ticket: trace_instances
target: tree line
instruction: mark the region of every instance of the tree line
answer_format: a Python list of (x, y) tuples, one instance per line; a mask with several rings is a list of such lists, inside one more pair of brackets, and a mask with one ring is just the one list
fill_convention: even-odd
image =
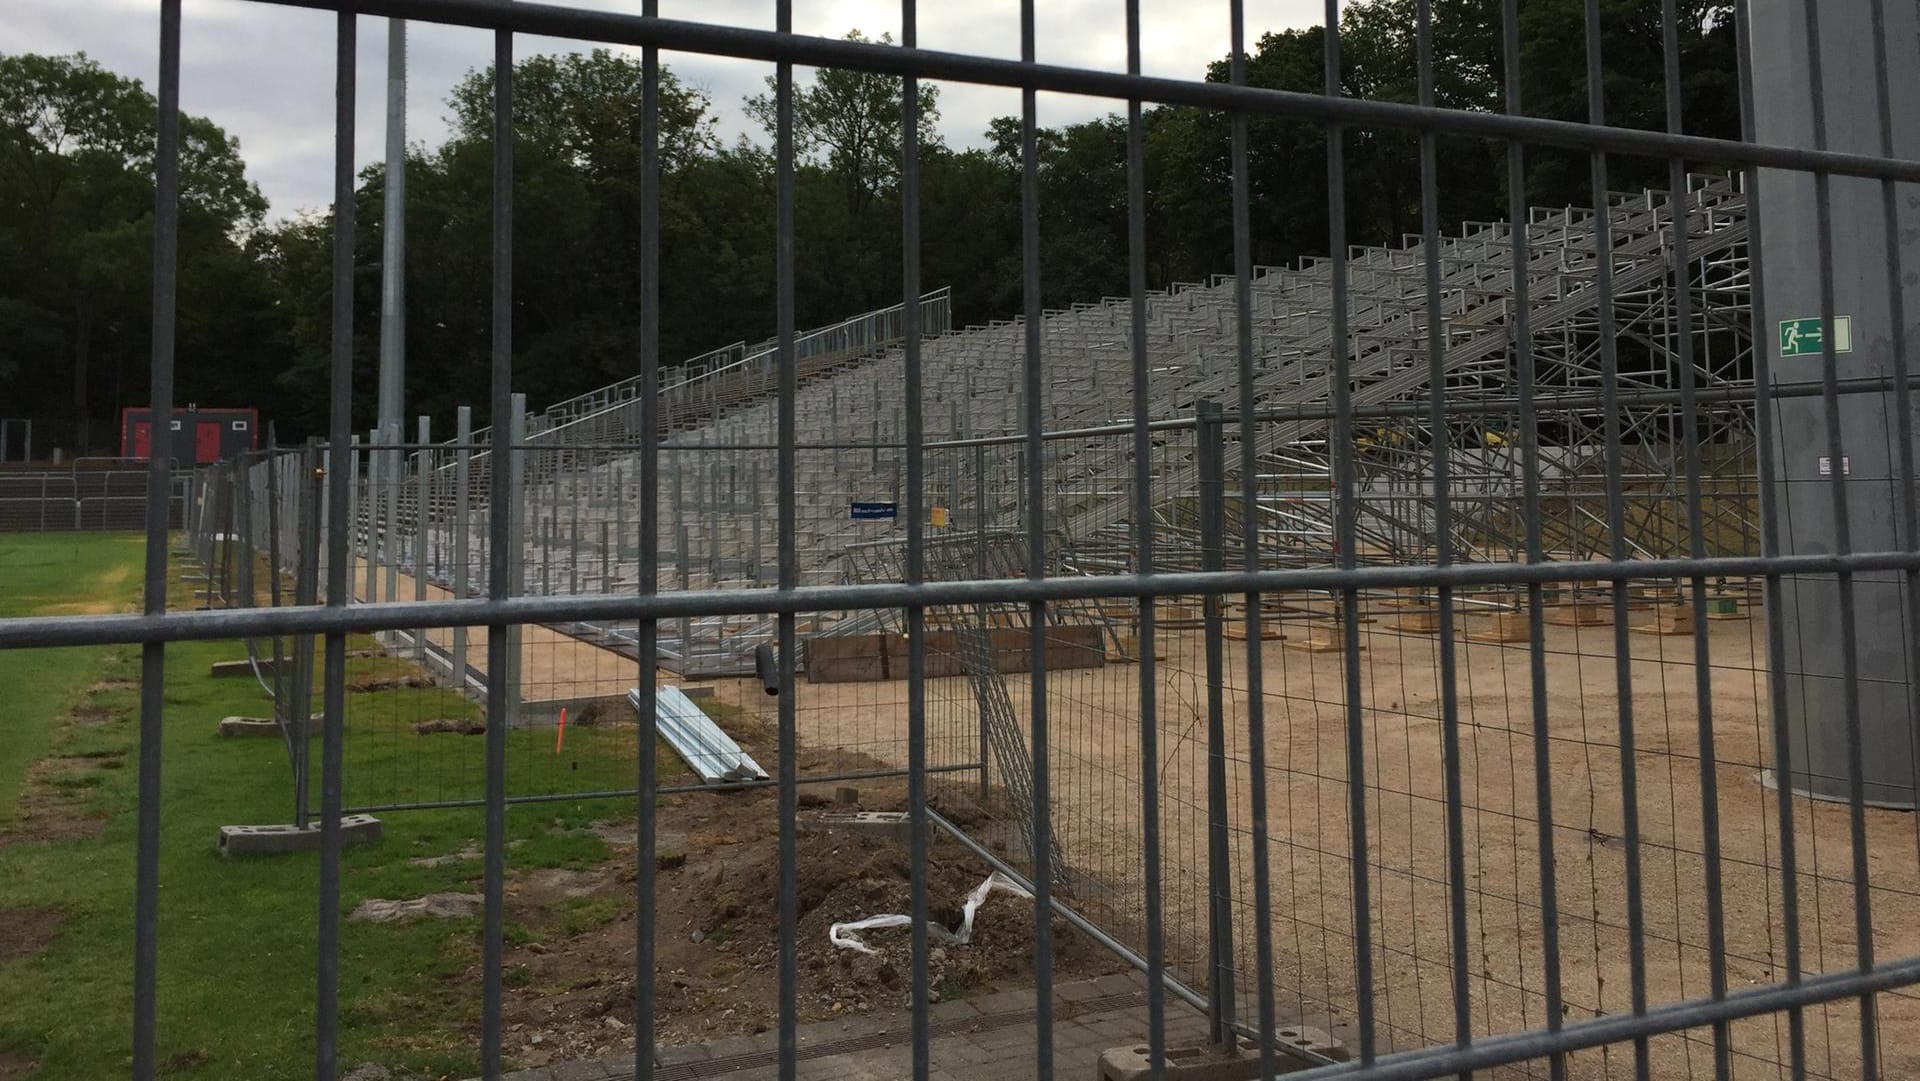
[[(73, 449), (112, 447), (116, 409), (144, 399), (150, 334), (154, 98), (138, 81), (114, 75), (83, 55), (0, 57), (0, 415), (32, 417)], [(540, 405), (635, 373), (640, 330), (641, 68), (634, 56), (602, 50), (527, 58), (515, 66), (514, 360), (517, 386)], [(285, 441), (324, 430), (330, 344), (331, 212), (271, 220), (235, 141), (208, 118), (182, 117), (177, 400), (260, 407)], [(771, 89), (741, 103), (759, 135), (722, 139), (712, 98), (663, 69), (660, 93), (661, 350), (664, 364), (774, 331), (776, 281)], [(802, 328), (895, 302), (900, 298), (902, 86), (897, 78), (824, 68), (796, 89), (796, 306)], [(477, 69), (449, 91), (452, 130), (442, 144), (409, 151), (406, 196), (408, 411), (447, 420), (461, 403), (484, 413), (489, 372), (492, 72)], [(956, 323), (1003, 318), (1020, 311), (1020, 120), (996, 118), (977, 147), (951, 147), (938, 136), (939, 90), (922, 86), (919, 164), (924, 283), (952, 286)], [(1048, 307), (1124, 293), (1127, 287), (1127, 124), (1115, 114), (1038, 132), (1042, 300)], [(1435, 103), (1448, 108), (1501, 112), (1514, 89), (1526, 114), (1564, 120), (1588, 119), (1583, 0), (1522, 0), (1517, 87), (1508, 86), (1498, 0), (1433, 0)], [(1217, 111), (1155, 106), (1143, 111), (1149, 287), (1202, 279), (1232, 267), (1230, 119)], [(1323, 126), (1260, 115), (1248, 119), (1252, 257), (1276, 265), (1327, 250), (1327, 136)], [(1420, 229), (1419, 141), (1411, 131), (1349, 127), (1343, 131), (1347, 236), (1352, 244), (1393, 242)], [(1657, 130), (1667, 124), (1660, 0), (1601, 0), (1607, 123)], [(1418, 101), (1414, 0), (1366, 0), (1344, 8), (1340, 87), (1350, 97)], [(1730, 5), (1679, 0), (1682, 106), (1688, 133), (1736, 139), (1738, 96)], [(385, 174), (378, 163), (361, 170), (355, 193), (355, 424), (373, 422)], [(1508, 148), (1499, 141), (1445, 137), (1438, 142), (1438, 206), (1446, 224), (1505, 217)], [(1323, 31), (1316, 27), (1262, 34), (1245, 62), (1253, 86), (1316, 93), (1323, 89)], [(1528, 148), (1525, 177), (1529, 204), (1592, 204), (1586, 153)], [(1608, 161), (1613, 190), (1665, 186), (1665, 161), (1615, 157)], [(1225, 57), (1204, 74), (1226, 81)]]

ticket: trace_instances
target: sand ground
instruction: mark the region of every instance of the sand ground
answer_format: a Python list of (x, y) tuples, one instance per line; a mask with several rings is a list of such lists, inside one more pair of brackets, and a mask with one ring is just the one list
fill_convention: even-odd
[[(1691, 636), (1630, 635), (1631, 711), (1620, 708), (1612, 626), (1548, 626), (1540, 692), (1550, 805), (1539, 800), (1534, 688), (1527, 645), (1456, 640), (1468, 1013), (1476, 1037), (1544, 1026), (1548, 1007), (1548, 931), (1556, 937), (1562, 1012), (1568, 1020), (1632, 1011), (1634, 966), (1628, 897), (1630, 862), (1637, 853), (1646, 1002), (1656, 1005), (1711, 993), (1709, 871), (1717, 869), (1728, 990), (1781, 981), (1788, 972), (1778, 803), (1758, 779), (1772, 747), (1765, 720), (1764, 623), (1758, 619), (1709, 622), (1705, 684), (1697, 679)], [(1455, 1032), (1439, 638), (1394, 630), (1395, 612), (1363, 624), (1357, 677), (1375, 1009), (1381, 1041), (1399, 1048), (1452, 1040)], [(1265, 768), (1273, 987), (1279, 1015), (1353, 1020), (1357, 1006), (1345, 661), (1340, 653), (1309, 653), (1269, 640), (1256, 646)], [(1144, 940), (1141, 665), (1116, 665), (1047, 678), (1049, 804), (1077, 904), (1138, 948)], [(1159, 833), (1168, 956), (1190, 980), (1204, 980), (1207, 933), (1207, 667), (1201, 631), (1164, 630), (1148, 678), (1156, 699)], [(1845, 805), (1793, 802), (1801, 967), (1806, 972), (1838, 971), (1856, 964), (1852, 849)], [(1225, 642), (1222, 686), (1236, 983), (1251, 1017), (1256, 945), (1250, 666), (1246, 642)], [(802, 682), (796, 700), (802, 744), (842, 748), (905, 764), (908, 690), (904, 682), (813, 685)], [(1875, 955), (1883, 959), (1920, 954), (1920, 830), (1912, 813), (1868, 809), (1865, 826)], [(978, 761), (978, 709), (967, 679), (928, 681), (929, 758), (936, 765)], [(1809, 1076), (1858, 1076), (1861, 1010), (1851, 1002), (1806, 1011), (1805, 1042)], [(1732, 1026), (1733, 1077), (1784, 1077), (1789, 1045), (1787, 1018), (1766, 1016)], [(1882, 995), (1877, 1004), (1883, 1076), (1920, 1075), (1920, 1000)], [(1713, 1076), (1712, 1033), (1705, 1029), (1652, 1041), (1653, 1077)], [(1627, 841), (1621, 748), (1624, 712), (1631, 712), (1639, 821), (1637, 851)], [(1570, 1077), (1633, 1076), (1630, 1046), (1576, 1054)], [(750, 681), (722, 681), (721, 696), (772, 719), (773, 703)], [(1702, 790), (1709, 778), (1717, 790), (1719, 861), (1709, 867)], [(1542, 819), (1551, 811), (1553, 921), (1544, 919)], [(944, 799), (971, 796), (978, 774), (946, 773), (935, 790)], [(1030, 717), (1031, 677), (1005, 677), (1017, 716)], [(1308, 624), (1273, 618), (1263, 632), (1306, 638)], [(1702, 771), (1702, 738), (1712, 738), (1711, 770)], [(1630, 624), (1653, 623), (1655, 613), (1634, 611)], [(1703, 691), (1711, 724), (1699, 723)]]

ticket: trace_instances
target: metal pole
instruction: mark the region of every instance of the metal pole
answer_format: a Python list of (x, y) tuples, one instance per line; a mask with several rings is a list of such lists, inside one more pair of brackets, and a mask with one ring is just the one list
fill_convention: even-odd
[[(500, 510), (508, 517), (508, 588), (513, 596), (525, 594), (526, 553), (524, 539), (525, 519), (519, 509), (525, 497), (525, 459), (521, 446), (525, 443), (527, 423), (525, 393), (514, 393), (512, 397), (509, 464), (509, 489), (514, 495), (508, 506)], [(522, 677), (524, 624), (516, 623), (508, 627), (507, 681), (503, 689), (505, 694), (504, 726), (510, 728), (518, 725), (522, 693)]]
[[(397, 421), (381, 431), (381, 439), (386, 445), (386, 453), (381, 456), (383, 462), (382, 479), (385, 490), (385, 506), (382, 539), (382, 551), (385, 567), (385, 599), (389, 602), (399, 601), (398, 574), (400, 555), (400, 493), (405, 478), (405, 452), (400, 448), (403, 440), (401, 423)], [(396, 642), (399, 636), (397, 631), (389, 631), (385, 639), (390, 643)]]
[[(988, 518), (985, 489), (985, 445), (975, 445), (974, 495), (976, 544), (974, 573), (977, 578), (985, 579), (987, 575)], [(986, 806), (990, 790), (990, 751), (989, 718), (985, 708), (979, 710), (978, 750), (979, 772), (978, 798), (982, 808)]]
[[(431, 452), (428, 448), (431, 443), (430, 417), (422, 415), (417, 418), (416, 442), (420, 449), (415, 451), (416, 471), (413, 558), (413, 592), (416, 603), (427, 600), (427, 532), (430, 519), (430, 506)], [(424, 627), (413, 630), (416, 663), (425, 666), (427, 659), (427, 637)]]
[[(367, 432), (364, 475), (360, 472), (356, 461), (355, 482), (364, 476), (365, 486), (365, 547), (366, 559), (365, 582), (365, 599), (367, 603), (375, 603), (379, 600), (377, 571), (379, 552), (378, 534), (381, 503), (377, 480), (380, 470), (380, 458), (376, 448), (381, 441), (378, 429)], [(349, 529), (355, 528), (356, 524), (350, 516)], [(349, 580), (353, 574), (349, 562)]]
[[(342, 456), (323, 451), (316, 440), (310, 440), (302, 455), (303, 476), (297, 488), (299, 502), (296, 508), (296, 560), (295, 605), (310, 606), (317, 601), (324, 532), (320, 513), (325, 495), (325, 475), (329, 467)], [(293, 637), (294, 668), (289, 706), (294, 731), (298, 732), (295, 761), (295, 825), (306, 829), (309, 817), (314, 635), (302, 634)]]
[[(1233, 942), (1231, 924), (1232, 891), (1224, 713), (1224, 625), (1220, 593), (1208, 592), (1204, 599), (1205, 657), (1207, 676), (1208, 747), (1209, 895), (1209, 1017), (1212, 1042), (1218, 1047), (1233, 1042)], [(1203, 569), (1213, 573), (1224, 569), (1224, 431), (1221, 404), (1211, 401), (1197, 402), (1196, 459), (1198, 464)]]
[[(453, 558), (452, 589), (455, 598), (465, 600), (469, 594), (470, 532), (470, 494), (472, 411), (470, 406), (459, 406), (456, 415), (456, 438), (459, 448), (456, 452), (453, 530)], [(452, 666), (455, 688), (464, 691), (468, 674), (467, 657), (468, 635), (466, 626), (452, 627)]]
[(382, 274), (377, 419), (382, 436), (398, 442), (405, 421), (405, 286), (406, 22), (393, 18), (389, 22), (387, 78)]
[[(132, 1075), (137, 1081), (150, 1081), (156, 1073), (160, 859), (161, 772), (166, 658), (163, 642), (143, 646), (138, 752), (135, 915), (133, 968)], [(173, 404), (179, 201), (179, 160), (180, 0), (163, 0), (160, 16), (151, 357), (149, 381), (151, 418), (171, 417)], [(170, 488), (168, 456), (156, 453), (150, 457), (145, 505), (146, 548), (143, 611), (151, 618), (166, 612), (169, 554), (167, 494)]]

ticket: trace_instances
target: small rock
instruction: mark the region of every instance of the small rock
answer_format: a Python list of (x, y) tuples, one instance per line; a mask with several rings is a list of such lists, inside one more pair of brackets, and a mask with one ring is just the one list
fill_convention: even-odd
[(703, 942), (706, 936), (704, 930), (700, 929), (696, 929), (690, 936), (690, 942), (697, 944)]
[(544, 1042), (545, 1037), (544, 1033), (539, 1033), (535, 1032), (529, 1039), (529, 1043), (534, 1046), (538, 1046)]

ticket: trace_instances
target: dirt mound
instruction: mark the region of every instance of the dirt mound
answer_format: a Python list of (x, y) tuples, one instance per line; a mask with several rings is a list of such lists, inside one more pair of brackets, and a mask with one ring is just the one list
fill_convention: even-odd
[[(666, 1045), (770, 1030), (778, 1021), (779, 863), (774, 793), (761, 792), (675, 797), (660, 809), (660, 828), (685, 834), (685, 864), (658, 872), (655, 920), (657, 1038)], [(632, 1044), (634, 927), (633, 868), (629, 849), (561, 890), (546, 871), (515, 876), (509, 885), (509, 919), (529, 929), (529, 940), (509, 947), (506, 1009), (510, 1050), (527, 1066), (613, 1053)], [(831, 924), (910, 910), (910, 867), (904, 844), (847, 833), (802, 831), (797, 838), (797, 1006), (801, 1023), (906, 1009), (910, 993), (910, 933), (905, 927), (863, 932), (874, 955), (835, 946), (827, 938)], [(1033, 906), (1030, 900), (997, 891), (977, 911), (971, 943), (932, 948), (929, 986), (940, 999), (1029, 985), (1033, 969)], [(931, 916), (951, 928), (958, 926), (963, 901), (990, 870), (956, 842), (935, 839), (928, 857), (928, 896)], [(1119, 971), (1118, 961), (1059, 919), (1053, 922), (1055, 972), (1064, 980)], [(898, 809), (898, 792), (872, 785), (861, 792), (864, 809)]]

